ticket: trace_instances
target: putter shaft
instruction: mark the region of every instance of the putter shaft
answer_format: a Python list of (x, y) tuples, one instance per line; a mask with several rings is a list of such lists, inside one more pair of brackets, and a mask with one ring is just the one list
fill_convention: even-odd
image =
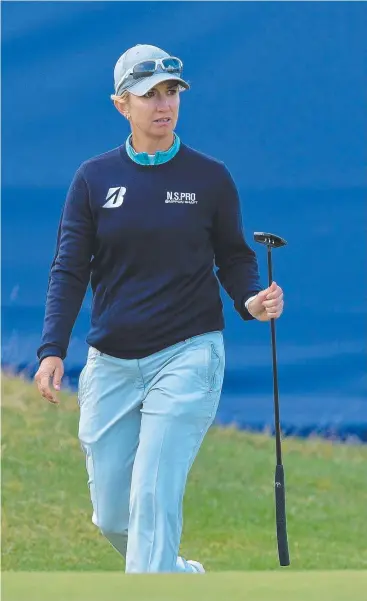
[[(273, 317), (270, 321), (271, 331), (273, 370), (273, 380), (274, 402), (275, 434), (276, 432), (276, 453), (277, 465), (281, 465), (282, 463), (281, 443), (280, 438), (281, 434), (280, 429), (279, 394), (278, 385), (278, 378), (276, 346), (275, 320)], [(269, 288), (271, 285), (273, 280), (272, 269), (272, 258), (271, 247), (267, 246), (268, 260), (268, 274)]]

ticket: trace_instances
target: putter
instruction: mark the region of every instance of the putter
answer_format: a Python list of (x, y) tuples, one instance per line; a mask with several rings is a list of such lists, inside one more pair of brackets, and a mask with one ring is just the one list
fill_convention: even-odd
[[(285, 486), (284, 471), (282, 462), (281, 441), (279, 404), (278, 382), (276, 348), (275, 323), (275, 319), (271, 318), (270, 322), (271, 330), (272, 357), (273, 371), (274, 406), (276, 445), (275, 493), (277, 539), (279, 562), (281, 566), (286, 566), (290, 565), (287, 535), (285, 499)], [(259, 243), (267, 246), (268, 272), (269, 288), (273, 282), (272, 268), (272, 256), (271, 252), (272, 248), (278, 248), (286, 245), (287, 243), (284, 239), (274, 234), (261, 232), (254, 232), (254, 240)]]

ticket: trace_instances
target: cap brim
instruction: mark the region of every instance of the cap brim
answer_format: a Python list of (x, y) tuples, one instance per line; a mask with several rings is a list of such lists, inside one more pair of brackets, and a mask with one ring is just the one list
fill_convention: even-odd
[(143, 96), (151, 89), (155, 86), (162, 82), (167, 81), (174, 81), (176, 82), (185, 89), (189, 89), (190, 88), (189, 84), (178, 76), (173, 74), (165, 73), (157, 73), (153, 75), (142, 79), (141, 79), (129, 86), (121, 90), (120, 94), (125, 90), (134, 95), (139, 96)]

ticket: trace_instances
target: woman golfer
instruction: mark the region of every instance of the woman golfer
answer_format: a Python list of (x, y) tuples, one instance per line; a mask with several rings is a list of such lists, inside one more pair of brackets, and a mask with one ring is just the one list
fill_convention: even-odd
[(222, 331), (224, 327), (219, 281), (234, 302), (234, 307), (244, 320), (279, 318), (283, 309), (283, 292), (275, 282), (265, 290), (260, 285), (256, 255), (244, 239), (238, 193), (226, 165), (186, 146), (174, 132), (177, 123), (181, 91), (190, 87), (182, 78), (182, 61), (153, 46), (140, 44), (126, 51), (114, 67), (115, 95), (111, 96), (115, 107), (130, 122), (131, 134), (123, 145), (80, 164), (67, 195), (57, 237), (57, 250), (50, 271), (42, 341), (37, 353), (41, 363), (35, 378), (41, 395), (54, 404), (59, 401), (52, 387), (59, 391), (70, 337), (90, 280), (93, 296), (88, 358), (80, 376), (78, 395), (80, 407), (79, 438), (85, 454), (93, 512), (92, 521), (120, 554), (126, 558), (126, 572), (205, 572), (199, 561), (187, 561), (178, 555), (182, 528), (182, 507), (187, 476), (205, 435), (215, 417), (221, 393), (225, 362)]

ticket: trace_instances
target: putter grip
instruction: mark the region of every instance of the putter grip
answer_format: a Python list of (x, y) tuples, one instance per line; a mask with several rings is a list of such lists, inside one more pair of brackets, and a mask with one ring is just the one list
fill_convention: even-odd
[(279, 562), (281, 566), (286, 566), (290, 565), (288, 545), (286, 519), (285, 496), (285, 491), (284, 472), (283, 465), (277, 465), (275, 472), (275, 492), (276, 514), (276, 518), (277, 538)]

